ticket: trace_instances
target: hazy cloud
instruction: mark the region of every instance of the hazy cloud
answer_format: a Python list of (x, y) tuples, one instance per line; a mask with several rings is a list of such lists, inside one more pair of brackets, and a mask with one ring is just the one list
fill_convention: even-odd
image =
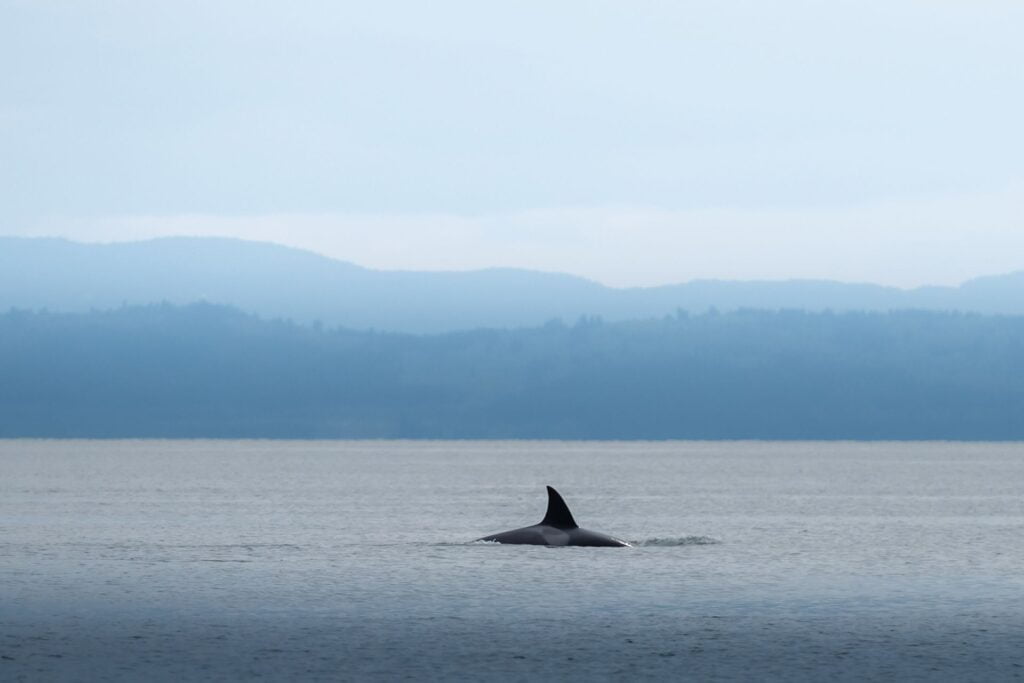
[(507, 5), (474, 2), (280, 3), (234, 0), (149, 3), (110, 0), (95, 2), (16, 2), (0, 4), (0, 233), (46, 232), (85, 239), (186, 231), (272, 239), (383, 267), (463, 268), (507, 264), (575, 271), (620, 284), (704, 277), (822, 276), (895, 282), (944, 281), (1007, 268), (1020, 214), (1017, 184), (1024, 175), (1024, 40), (1024, 5), (1018, 2), (837, 2), (727, 0), (712, 3), (524, 2)]

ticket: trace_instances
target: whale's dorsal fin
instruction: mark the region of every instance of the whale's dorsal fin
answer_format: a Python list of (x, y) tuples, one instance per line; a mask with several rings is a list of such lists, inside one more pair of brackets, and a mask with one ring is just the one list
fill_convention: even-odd
[(576, 529), (578, 526), (575, 521), (565, 502), (557, 491), (550, 486), (547, 486), (548, 498), (548, 505), (546, 515), (540, 524), (547, 525), (562, 529)]

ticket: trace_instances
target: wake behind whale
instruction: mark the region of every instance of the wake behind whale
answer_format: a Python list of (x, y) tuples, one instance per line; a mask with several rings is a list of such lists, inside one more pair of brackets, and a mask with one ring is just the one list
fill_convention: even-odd
[(548, 499), (548, 507), (545, 517), (539, 524), (507, 531), (477, 539), (479, 541), (488, 541), (506, 544), (519, 544), (557, 546), (626, 547), (631, 545), (623, 540), (605, 534), (580, 528), (577, 524), (563, 499), (553, 487), (547, 485)]

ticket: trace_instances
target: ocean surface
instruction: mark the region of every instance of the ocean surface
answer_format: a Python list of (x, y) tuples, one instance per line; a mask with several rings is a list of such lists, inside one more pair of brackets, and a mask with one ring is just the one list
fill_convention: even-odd
[[(0, 680), (481, 680), (1012, 680), (1024, 677), (1024, 443), (595, 442), (93, 441), (0, 440)], [(545, 512), (547, 483), (559, 489), (581, 526), (633, 541), (634, 548), (552, 548), (473, 543), (478, 536), (538, 522)]]

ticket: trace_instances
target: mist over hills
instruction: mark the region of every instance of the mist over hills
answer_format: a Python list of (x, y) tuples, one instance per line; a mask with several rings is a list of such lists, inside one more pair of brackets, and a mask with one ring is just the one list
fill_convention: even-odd
[(582, 316), (597, 316), (614, 321), (660, 317), (684, 310), (698, 313), (714, 307), (724, 312), (745, 308), (850, 311), (881, 311), (907, 309), (1012, 314), (1024, 314), (1024, 272), (973, 279), (958, 287), (925, 287), (909, 290), (873, 285), (804, 280), (752, 282), (702, 280), (660, 287), (615, 289), (572, 275), (500, 268), (463, 272), (378, 271), (276, 244), (229, 239), (180, 237), (127, 243), (85, 244), (60, 239), (0, 237), (0, 310), (15, 308), (78, 312), (161, 302), (184, 304), (201, 301), (228, 305), (266, 317), (349, 327), (429, 334), (462, 329), (530, 327), (558, 318), (571, 322)]
[(1024, 316), (982, 313), (1024, 313), (1024, 273), (982, 278), (957, 286), (909, 290), (828, 282), (695, 282), (667, 287), (616, 289), (568, 275), (505, 269), (450, 273), (376, 271), (274, 244), (210, 238), (176, 238), (106, 245), (79, 244), (63, 240), (1, 238), (0, 243), (0, 437), (562, 438), (991, 439), (1024, 439)]
[(181, 307), (164, 304), (76, 314), (17, 311), (0, 312), (0, 437), (540, 438), (583, 439), (751, 438), (764, 439), (1024, 439), (1024, 317), (906, 311), (889, 313), (715, 312), (615, 323), (589, 319), (509, 330), (484, 329), (435, 335), (370, 332), (264, 320), (228, 307), (200, 304)]

